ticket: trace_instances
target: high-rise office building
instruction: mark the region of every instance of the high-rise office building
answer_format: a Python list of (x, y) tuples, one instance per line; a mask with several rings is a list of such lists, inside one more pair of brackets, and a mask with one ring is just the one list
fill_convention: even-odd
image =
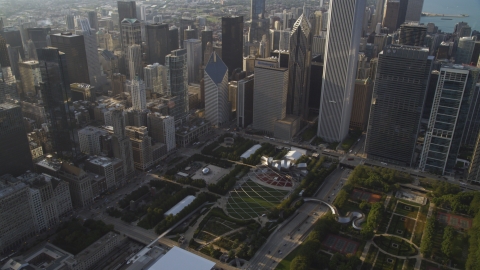
[(36, 93), (36, 86), (38, 86), (41, 81), (41, 76), (38, 61), (26, 61), (18, 63), (20, 72), (21, 82), (21, 90), (23, 95), (28, 96), (34, 96)]
[[(123, 54), (125, 57), (125, 64), (127, 72), (127, 75), (131, 76), (131, 72), (129, 68), (130, 63), (129, 52), (129, 47), (133, 45), (141, 45), (142, 42), (141, 37), (141, 22), (136, 19), (126, 18), (121, 22), (121, 26), (122, 44)], [(129, 77), (129, 79), (133, 79), (133, 77)], [(141, 54), (139, 59), (141, 61)]]
[(33, 168), (32, 158), (30, 151), (29, 144), (25, 128), (23, 124), (23, 118), (21, 108), (20, 106), (8, 103), (0, 103), (0, 148), (2, 149), (0, 152), (0, 161), (2, 165), (0, 168), (0, 175), (6, 174), (8, 173), (16, 176), (24, 173), (25, 171)]
[(329, 142), (340, 142), (348, 135), (349, 128), (355, 81), (357, 70), (357, 61), (363, 16), (366, 4), (365, 0), (332, 0), (330, 7), (330, 13), (327, 32), (321, 95), (317, 136), (318, 136)]
[(90, 84), (96, 87), (100, 87), (100, 85), (106, 80), (102, 77), (99, 58), (98, 52), (97, 39), (96, 32), (92, 29), (86, 19), (80, 19), (80, 25), (81, 31), (78, 31), (82, 34), (84, 41), (86, 54), (86, 58), (88, 67), (88, 73), (90, 81)]
[(250, 18), (251, 20), (258, 19), (264, 19), (265, 7), (265, 0), (251, 0), (251, 9)]
[(237, 126), (242, 127), (240, 128), (245, 128), (251, 124), (253, 120), (253, 99), (254, 79), (254, 75), (250, 75), (250, 76), (238, 81), (237, 92), (237, 108), (236, 112), (237, 118)]
[(424, 0), (408, 0), (408, 3), (406, 12), (405, 21), (412, 21), (419, 22), (421, 18), (421, 14), (423, 9)]
[(420, 124), (428, 83), (432, 68), (433, 56), (429, 56), (429, 52), (427, 48), (396, 45), (389, 45), (379, 55), (374, 88), (367, 132), (366, 147), (365, 147), (368, 158), (375, 159), (404, 166), (413, 166), (415, 162), (415, 149), (420, 128)]
[(368, 78), (364, 79), (356, 79), (355, 85), (352, 108), (350, 123), (350, 128), (365, 131), (367, 127), (372, 95), (373, 87), (373, 82)]
[(91, 157), (85, 161), (85, 169), (91, 172), (105, 177), (105, 191), (111, 191), (121, 187), (125, 184), (126, 181), (123, 168), (123, 163), (120, 159), (114, 158), (104, 157), (94, 156), (96, 157)]
[(391, 33), (397, 30), (397, 21), (399, 20), (400, 6), (400, 0), (386, 0), (384, 11), (382, 26), (388, 28), (389, 32), (390, 33)]
[(20, 30), (17, 29), (13, 27), (6, 27), (2, 29), (0, 27), (0, 36), (2, 36), (5, 40), (7, 45), (8, 43), (12, 49), (14, 48), (18, 50), (17, 56), (18, 58), (18, 53), (20, 54), (20, 58), (23, 59), (25, 58), (25, 54), (24, 52), (21, 34)]
[[(474, 147), (476, 143), (478, 135), (480, 132), (480, 83), (476, 83), (476, 88), (471, 97), (470, 104), (470, 108), (468, 114), (466, 118), (466, 124), (461, 144), (465, 146)], [(475, 67), (480, 68), (478, 65)]]
[(201, 31), (202, 52), (202, 64), (205, 65), (206, 61), (207, 63), (209, 59), (209, 55), (205, 59), (205, 52), (207, 48), (207, 44), (209, 41), (212, 45), (213, 43), (213, 31), (205, 27), (205, 29)]
[(168, 50), (169, 54), (171, 51), (179, 49), (179, 29), (175, 26), (173, 26), (169, 28), (168, 48)]
[(175, 149), (176, 145), (175, 138), (175, 122), (174, 117), (170, 116), (164, 116), (157, 112), (148, 114), (148, 129), (150, 133), (152, 138), (155, 142), (159, 142), (165, 144), (167, 148), (167, 152), (169, 152), (174, 149)]
[(49, 134), (53, 150), (60, 156), (73, 158), (77, 156), (78, 149), (75, 138), (76, 134), (73, 129), (74, 124), (76, 121), (71, 110), (71, 100), (70, 81), (68, 76), (67, 63), (67, 56), (56, 48), (48, 47), (37, 50), (42, 80), (40, 83), (40, 89), (47, 119)]
[(134, 1), (117, 1), (118, 14), (119, 24), (120, 25), (122, 21), (126, 18), (137, 18), (136, 13), (136, 2)]
[(101, 141), (102, 137), (108, 137), (108, 132), (102, 129), (90, 126), (85, 127), (85, 128), (78, 130), (78, 134), (80, 150), (81, 152), (91, 156), (98, 155), (102, 153)]
[(10, 59), (6, 41), (3, 37), (4, 36), (0, 36), (0, 66), (3, 67), (10, 67)]
[(112, 95), (116, 96), (117, 95), (123, 94), (125, 92), (125, 88), (126, 76), (122, 74), (118, 73), (114, 73), (112, 77)]
[(7, 99), (11, 98), (13, 99), (18, 98), (18, 95), (16, 82), (16, 78), (13, 74), (11, 70), (11, 67), (1, 67), (0, 70), (0, 103), (4, 103)]
[(132, 145), (129, 138), (126, 136), (125, 129), (126, 128), (125, 121), (124, 111), (120, 109), (116, 109), (111, 112), (112, 123), (114, 134), (112, 138), (113, 149), (114, 157), (119, 159), (123, 161), (124, 174), (127, 179), (135, 174), (135, 170), (133, 158)]
[[(195, 19), (196, 18), (191, 17), (187, 17), (185, 16), (181, 18), (179, 24), (179, 44), (182, 49), (183, 43), (185, 39), (185, 30), (190, 29), (195, 30), (196, 32)], [(190, 33), (196, 35), (196, 33), (192, 33), (194, 32)], [(196, 39), (197, 37), (195, 36), (194, 38)]]
[(52, 46), (56, 48), (60, 51), (64, 53), (66, 58), (66, 67), (68, 71), (68, 78), (71, 83), (85, 83), (90, 84), (90, 80), (84, 38), (84, 36), (75, 35), (69, 32), (63, 32), (65, 33), (51, 35)]
[(471, 37), (461, 37), (458, 42), (458, 45), (455, 57), (455, 63), (458, 64), (470, 64), (470, 63), (474, 49), (476, 40), (476, 39), (475, 35)]
[[(425, 25), (421, 25), (416, 22), (412, 22), (408, 23), (405, 23), (400, 26), (399, 39), (399, 44), (403, 45), (414, 46), (418, 46), (422, 47), (424, 45), (425, 37), (426, 39), (427, 28)], [(379, 51), (381, 51), (380, 48)]]
[(143, 76), (142, 55), (142, 50), (140, 45), (130, 45), (128, 48), (127, 52), (128, 64), (129, 77), (132, 81), (137, 76), (142, 78)]
[(92, 189), (92, 180), (91, 176), (82, 169), (73, 165), (63, 162), (61, 165), (61, 169), (58, 173), (60, 179), (65, 181), (69, 183), (70, 193), (71, 193), (72, 203), (74, 208), (82, 208), (87, 207), (93, 204), (94, 195)]
[(73, 30), (71, 31), (75, 30), (75, 20), (74, 15), (66, 15), (66, 22), (67, 30)]
[(268, 134), (273, 136), (275, 121), (284, 119), (286, 115), (286, 107), (288, 84), (288, 68), (280, 68), (278, 62), (274, 59), (257, 59), (255, 63), (255, 78), (253, 94), (253, 119), (252, 128), (263, 131)]
[(217, 127), (224, 123), (228, 122), (230, 113), (230, 108), (228, 102), (228, 69), (226, 65), (215, 51), (211, 56), (205, 68), (204, 74), (205, 96), (205, 118), (213, 125)]
[(188, 26), (188, 28), (184, 30), (183, 35), (183, 42), (185, 42), (185, 40), (192, 39), (196, 39), (198, 38), (197, 31), (196, 29), (192, 29), (191, 26)]
[(471, 105), (471, 99), (474, 93), (476, 87), (476, 83), (480, 74), (480, 69), (475, 67), (448, 64), (441, 67), (435, 96), (429, 121), (428, 127), (426, 131), (423, 150), (421, 156), (419, 168), (423, 171), (427, 171), (440, 174), (451, 173), (456, 165), (459, 150), (466, 125), (466, 119)]
[(168, 55), (166, 56), (167, 78), (167, 94), (178, 98), (176, 104), (170, 104), (171, 108), (170, 107), (171, 114), (177, 120), (181, 119), (189, 112), (188, 91), (188, 82), (187, 59), (187, 51), (184, 49), (178, 49), (173, 51)]
[(188, 83), (198, 83), (200, 80), (200, 70), (202, 58), (202, 54), (201, 50), (202, 48), (202, 44), (200, 40), (196, 39), (188, 39), (184, 41), (184, 47), (187, 51), (187, 59), (188, 79)]
[(98, 21), (97, 12), (95, 11), (90, 11), (86, 14), (88, 14), (88, 19), (89, 25), (91, 29), (99, 30)]
[(308, 104), (309, 74), (311, 58), (311, 47), (312, 38), (311, 27), (307, 17), (303, 13), (297, 20), (294, 25), (290, 35), (290, 40), (289, 69), (289, 78), (286, 113), (290, 115), (299, 116), (306, 120), (308, 117)]
[[(386, 0), (377, 0), (376, 2), (375, 11), (374, 15), (372, 19), (371, 24), (374, 29), (371, 29), (376, 31), (375, 28), (378, 23), (382, 24), (383, 20), (384, 11), (385, 3)], [(376, 32), (376, 34), (379, 34), (379, 32)]]
[(167, 69), (165, 66), (155, 63), (151, 65), (147, 65), (144, 69), (144, 77), (145, 87), (146, 91), (153, 93), (163, 94), (167, 92)]
[(47, 41), (47, 37), (50, 33), (51, 28), (45, 28), (35, 27), (33, 28), (27, 28), (28, 38), (30, 41), (31, 39), (34, 44), (36, 49), (38, 49), (43, 48), (48, 46)]
[(143, 111), (146, 109), (146, 98), (145, 85), (143, 81), (138, 76), (131, 80), (126, 82), (126, 87), (128, 92), (130, 92), (132, 99), (132, 107), (134, 110)]
[(165, 56), (170, 53), (169, 48), (169, 28), (168, 24), (156, 23), (152, 24), (147, 24), (145, 27), (146, 45), (147, 63), (151, 64), (156, 63), (163, 65), (165, 64)]
[(243, 16), (232, 16), (228, 17), (222, 17), (222, 59), (228, 68), (229, 76), (230, 77), (233, 71), (238, 68), (242, 69), (243, 65), (243, 31), (244, 25), (243, 20)]
[[(35, 235), (35, 227), (33, 219), (31, 205), (28, 199), (29, 195), (29, 190), (28, 186), (21, 182), (17, 181), (12, 181), (12, 182), (1, 179), (0, 182), (0, 226), (1, 230), (0, 253), (10, 253), (14, 247), (17, 247)], [(2, 177), (11, 177), (7, 175)]]
[(130, 140), (132, 147), (133, 159), (135, 168), (144, 171), (148, 168), (153, 164), (152, 148), (151, 139), (148, 135), (147, 127), (144, 126), (140, 127), (131, 126), (127, 126), (125, 131), (126, 135)]

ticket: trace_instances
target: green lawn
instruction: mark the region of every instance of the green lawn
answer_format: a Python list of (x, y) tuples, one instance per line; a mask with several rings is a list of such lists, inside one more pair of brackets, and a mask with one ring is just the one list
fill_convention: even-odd
[(410, 244), (402, 239), (398, 237), (386, 236), (376, 236), (378, 237), (374, 237), (373, 241), (377, 244), (377, 246), (386, 252), (393, 255), (402, 256), (413, 256), (417, 254), (418, 253), (415, 247), (414, 247)]
[(423, 231), (425, 227), (425, 222), (419, 221), (417, 219), (417, 222), (414, 233), (412, 240), (412, 242), (418, 246), (420, 246), (421, 240), (423, 233)]
[(398, 259), (388, 255), (380, 252), (377, 257), (377, 259), (373, 268), (371, 269), (376, 270), (402, 270), (405, 260), (401, 259)]
[(411, 236), (412, 236), (415, 224), (415, 220), (414, 219), (402, 217), (397, 215), (393, 215), (392, 220), (388, 229), (388, 233), (394, 235), (410, 240)]
[(288, 191), (278, 190), (268, 187), (262, 186), (250, 180), (249, 180), (239, 188), (230, 192), (230, 197), (228, 198), (227, 207), (228, 214), (233, 217), (239, 219), (249, 219), (257, 217), (268, 212), (270, 208), (275, 207), (287, 195)]
[(397, 205), (395, 212), (401, 215), (415, 219), (416, 219), (419, 209), (419, 208), (414, 206), (403, 204), (405, 203), (398, 202)]
[(298, 246), (291, 252), (279, 263), (275, 269), (276, 270), (288, 270), (290, 269), (290, 265), (293, 260), (298, 254), (301, 246)]

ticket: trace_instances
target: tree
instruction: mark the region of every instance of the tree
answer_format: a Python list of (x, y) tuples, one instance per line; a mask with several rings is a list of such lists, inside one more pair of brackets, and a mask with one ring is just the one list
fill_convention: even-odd
[(308, 270), (310, 264), (306, 256), (304, 256), (300, 255), (300, 256), (295, 257), (292, 261), (290, 265), (290, 269), (293, 270)]

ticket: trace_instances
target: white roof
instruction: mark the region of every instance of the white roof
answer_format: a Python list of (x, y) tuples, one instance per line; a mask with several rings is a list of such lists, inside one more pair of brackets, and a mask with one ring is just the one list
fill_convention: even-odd
[(192, 195), (186, 196), (183, 200), (178, 203), (164, 214), (166, 216), (170, 215), (171, 214), (175, 216), (177, 214), (192, 202), (196, 197)]
[(176, 269), (201, 270), (211, 270), (215, 265), (215, 263), (211, 261), (199, 256), (180, 248), (175, 246), (156, 262), (147, 269), (152, 270), (172, 270)]
[(189, 175), (185, 173), (181, 172), (178, 172), (177, 175), (184, 177), (188, 177)]
[(253, 146), (241, 155), (240, 158), (247, 158), (251, 156), (253, 154), (260, 148), (261, 148), (261, 145), (259, 144), (257, 144)]
[(302, 153), (298, 151), (294, 150), (296, 151), (290, 151), (286, 154), (284, 158), (290, 160), (298, 160), (302, 155)]

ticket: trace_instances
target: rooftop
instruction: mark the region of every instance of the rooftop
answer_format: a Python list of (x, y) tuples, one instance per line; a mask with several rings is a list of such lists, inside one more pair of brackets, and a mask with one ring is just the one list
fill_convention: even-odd
[(152, 270), (167, 270), (178, 269), (201, 270), (211, 270), (215, 265), (215, 263), (178, 247), (173, 247), (173, 248), (152, 265), (147, 269)]
[(240, 158), (247, 158), (251, 156), (253, 154), (259, 149), (261, 148), (261, 145), (259, 144), (253, 146), (241, 155)]
[[(171, 214), (174, 216), (177, 214), (190, 204), (196, 197), (192, 195), (190, 195), (186, 197), (181, 201), (174, 206), (163, 215), (167, 216)], [(177, 268), (180, 269), (192, 269), (190, 268)]]

